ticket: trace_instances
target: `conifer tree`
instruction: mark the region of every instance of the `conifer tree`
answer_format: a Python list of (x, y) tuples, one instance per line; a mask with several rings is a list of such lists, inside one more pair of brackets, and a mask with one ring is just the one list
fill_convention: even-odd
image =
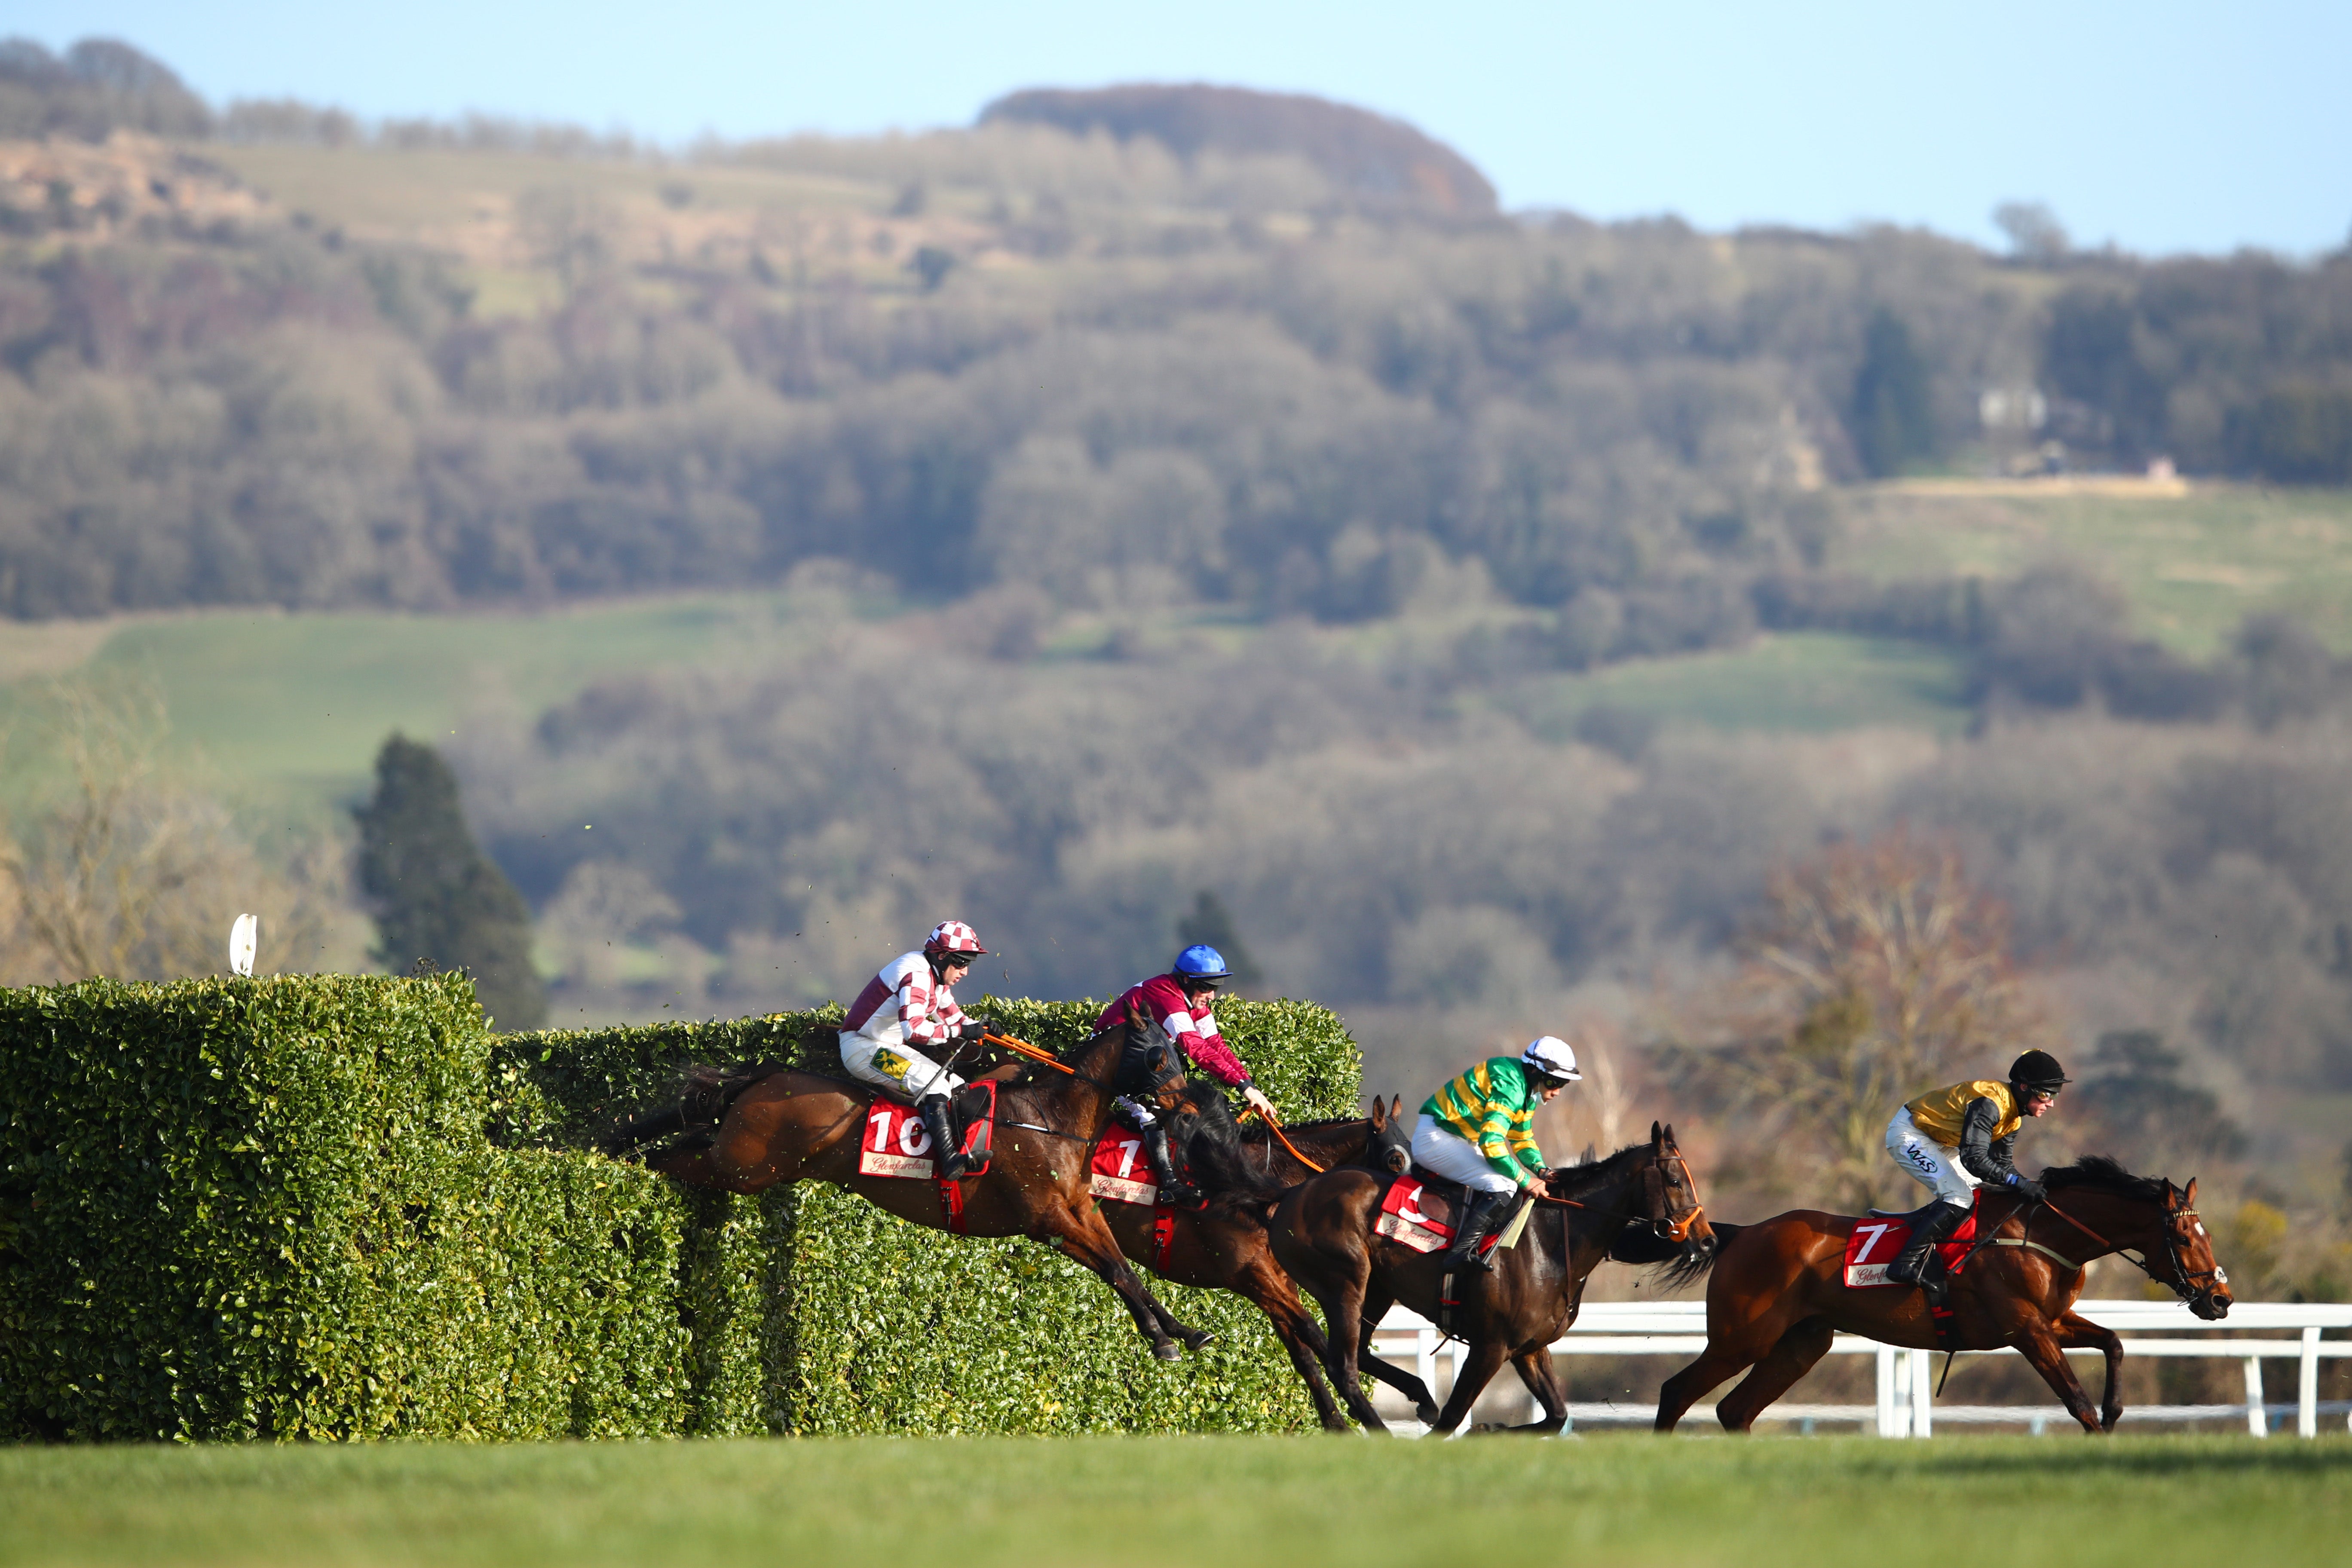
[(509, 879), (477, 846), (463, 818), (457, 779), (436, 751), (395, 733), (387, 739), (376, 761), (377, 785), (373, 800), (354, 810), (361, 835), (360, 878), (362, 892), (375, 903), (379, 961), (399, 973), (423, 961), (436, 968), (469, 970), (485, 1012), (504, 1030), (538, 1028), (546, 1019), (546, 992), (530, 962), (532, 919), (527, 903)]

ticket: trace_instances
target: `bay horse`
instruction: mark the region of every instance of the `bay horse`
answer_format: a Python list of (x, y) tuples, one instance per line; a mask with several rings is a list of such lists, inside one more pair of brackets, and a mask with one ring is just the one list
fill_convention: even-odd
[[(1094, 1145), (1108, 1124), (1115, 1097), (1127, 1093), (1172, 1111), (1184, 1080), (1171, 1051), (1131, 1012), (1055, 1058), (1067, 1072), (1041, 1068), (990, 1073), (998, 1084), (994, 1144), (988, 1171), (952, 1183), (859, 1173), (861, 1136), (876, 1091), (850, 1079), (772, 1062), (725, 1075), (708, 1068), (692, 1073), (678, 1104), (636, 1116), (616, 1131), (605, 1147), (616, 1156), (667, 1136), (673, 1140), (645, 1155), (644, 1163), (687, 1185), (748, 1194), (808, 1178), (830, 1182), (906, 1220), (954, 1234), (988, 1237), (1024, 1236), (1055, 1247), (1101, 1278), (1118, 1294), (1159, 1359), (1176, 1360), (1179, 1342), (1197, 1350), (1211, 1336), (1179, 1322), (1150, 1292), (1129, 1266), (1089, 1194)], [(951, 1213), (946, 1193), (951, 1187), (960, 1202)]]
[[(2045, 1205), (1990, 1188), (1979, 1189), (1977, 1243), (1948, 1282), (1951, 1339), (1940, 1343), (1923, 1291), (1906, 1288), (1846, 1288), (1843, 1258), (1858, 1219), (1815, 1211), (1795, 1210), (1753, 1225), (1716, 1226), (1725, 1242), (1715, 1257), (1685, 1272), (1692, 1279), (1712, 1267), (1706, 1296), (1708, 1347), (1663, 1386), (1654, 1430), (1670, 1433), (1693, 1404), (1727, 1378), (1751, 1366), (1755, 1369), (1716, 1408), (1723, 1427), (1741, 1434), (1827, 1352), (1837, 1331), (1912, 1349), (2019, 1350), (2089, 1434), (2112, 1431), (2122, 1412), (2119, 1382), (2124, 1346), (2115, 1333), (2074, 1314), (2088, 1262), (2120, 1253), (2210, 1321), (2225, 1318), (2232, 1300), (2195, 1206), (2196, 1180), (2181, 1190), (2164, 1179), (2136, 1176), (2104, 1156), (2086, 1156), (2073, 1166), (2044, 1170)], [(2096, 1408), (2065, 1362), (2064, 1349), (2086, 1344), (2103, 1351), (2107, 1367), (2104, 1397)]]
[[(1178, 1285), (1233, 1291), (1257, 1307), (1267, 1319), (1302, 1380), (1326, 1430), (1347, 1431), (1349, 1423), (1332, 1398), (1320, 1369), (1328, 1349), (1321, 1329), (1301, 1300), (1298, 1288), (1272, 1255), (1265, 1215), (1272, 1196), (1323, 1171), (1352, 1163), (1400, 1173), (1410, 1164), (1409, 1138), (1400, 1116), (1402, 1098), (1384, 1103), (1375, 1096), (1370, 1117), (1285, 1124), (1281, 1140), (1261, 1122), (1223, 1131), (1211, 1117), (1183, 1144), (1192, 1180), (1210, 1194), (1202, 1208), (1164, 1208), (1115, 1202), (1098, 1205), (1126, 1257)], [(1406, 1376), (1384, 1363), (1366, 1369), (1375, 1375)], [(1195, 1083), (1196, 1104), (1211, 1097)]]
[(1550, 1358), (1550, 1346), (1576, 1318), (1586, 1279), (1603, 1258), (1652, 1263), (1691, 1258), (1712, 1247), (1712, 1235), (1692, 1175), (1670, 1129), (1654, 1122), (1651, 1139), (1591, 1163), (1552, 1169), (1533, 1196), (1535, 1207), (1517, 1246), (1495, 1251), (1491, 1274), (1466, 1267), (1457, 1275), (1458, 1304), (1441, 1321), (1442, 1253), (1423, 1253), (1378, 1234), (1374, 1226), (1391, 1177), (1361, 1170), (1339, 1169), (1293, 1188), (1277, 1205), (1269, 1228), (1276, 1258), (1322, 1307), (1329, 1344), (1327, 1365), (1352, 1415), (1370, 1430), (1387, 1430), (1357, 1381), (1366, 1339), (1392, 1305), (1401, 1302), (1469, 1343), (1468, 1354), (1442, 1410), (1418, 1378), (1399, 1370), (1391, 1384), (1413, 1400), (1423, 1422), (1443, 1434), (1457, 1430), (1488, 1382), (1507, 1359), (1545, 1409), (1544, 1418), (1509, 1431), (1557, 1433), (1565, 1422), (1566, 1401)]

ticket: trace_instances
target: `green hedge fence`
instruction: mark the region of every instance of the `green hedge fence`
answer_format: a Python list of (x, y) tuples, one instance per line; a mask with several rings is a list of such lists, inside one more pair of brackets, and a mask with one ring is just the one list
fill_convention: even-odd
[[(0, 1437), (104, 1439), (628, 1436), (753, 1433), (1297, 1429), (1311, 1420), (1306, 1400), (1260, 1318), (1234, 1297), (1154, 1286), (1180, 1317), (1220, 1331), (1217, 1346), (1172, 1365), (1153, 1362), (1111, 1292), (1073, 1264), (1028, 1241), (947, 1240), (818, 1184), (750, 1199), (697, 1193), (587, 1151), (617, 1115), (671, 1092), (684, 1063), (792, 1060), (830, 1052), (834, 1010), (721, 1022), (491, 1036), (465, 979), (320, 976), (129, 984), (103, 981), (0, 993)], [(1225, 1002), (1220, 1018), (1279, 1107), (1300, 1118), (1352, 1111), (1360, 1058), (1335, 1016), (1307, 1004)], [(1081, 1037), (1095, 1006), (989, 999), (984, 1013), (1038, 1043), (1058, 1047)]]

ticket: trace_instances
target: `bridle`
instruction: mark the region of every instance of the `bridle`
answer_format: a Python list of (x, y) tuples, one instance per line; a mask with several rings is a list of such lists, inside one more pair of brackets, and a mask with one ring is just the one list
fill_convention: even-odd
[[(1605, 1217), (1622, 1218), (1633, 1225), (1645, 1225), (1661, 1239), (1678, 1244), (1686, 1243), (1692, 1226), (1703, 1214), (1703, 1204), (1696, 1199), (1696, 1184), (1684, 1156), (1677, 1151), (1670, 1157), (1682, 1174), (1683, 1189), (1692, 1194), (1692, 1206), (1679, 1215), (1674, 1214), (1667, 1200), (1667, 1187), (1664, 1161), (1654, 1160), (1643, 1170), (1644, 1192), (1655, 1191), (1658, 1202), (1651, 1205), (1652, 1214), (1622, 1209), (1602, 1209), (1588, 1204), (1539, 1192), (1536, 1194), (1536, 1203), (1578, 1209)], [(1654, 1217), (1655, 1209), (1667, 1209), (1665, 1219)]]
[[(2168, 1279), (2157, 1271), (2145, 1255), (2111, 1242), (2045, 1198), (2039, 1204), (2098, 1244), (2104, 1251), (2124, 1258), (2151, 1279), (2170, 1289), (2194, 1310), (2200, 1306), (2210, 1307), (2217, 1292), (2228, 1283), (2226, 1272), (2217, 1262), (2212, 1268), (2192, 1271), (2186, 1266), (2184, 1242), (2179, 1238), (2179, 1222), (2194, 1220), (2201, 1226), (2201, 1218), (2194, 1205), (2179, 1205), (2168, 1183), (2164, 1216), (2165, 1257), (2172, 1277)], [(2029, 1237), (2032, 1205), (2026, 1206), (2024, 1224)]]

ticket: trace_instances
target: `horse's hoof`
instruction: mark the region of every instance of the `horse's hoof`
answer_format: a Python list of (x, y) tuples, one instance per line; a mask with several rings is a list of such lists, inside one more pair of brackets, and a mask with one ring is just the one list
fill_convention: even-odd
[(1187, 1349), (1197, 1352), (1215, 1342), (1216, 1336), (1213, 1331), (1199, 1330), (1187, 1330), (1179, 1336)]
[(1163, 1341), (1152, 1345), (1152, 1354), (1156, 1359), (1165, 1362), (1172, 1362), (1180, 1359), (1182, 1352), (1173, 1342)]
[(1437, 1426), (1441, 1413), (1438, 1407), (1433, 1405), (1417, 1407), (1414, 1417), (1423, 1426), (1433, 1429)]

